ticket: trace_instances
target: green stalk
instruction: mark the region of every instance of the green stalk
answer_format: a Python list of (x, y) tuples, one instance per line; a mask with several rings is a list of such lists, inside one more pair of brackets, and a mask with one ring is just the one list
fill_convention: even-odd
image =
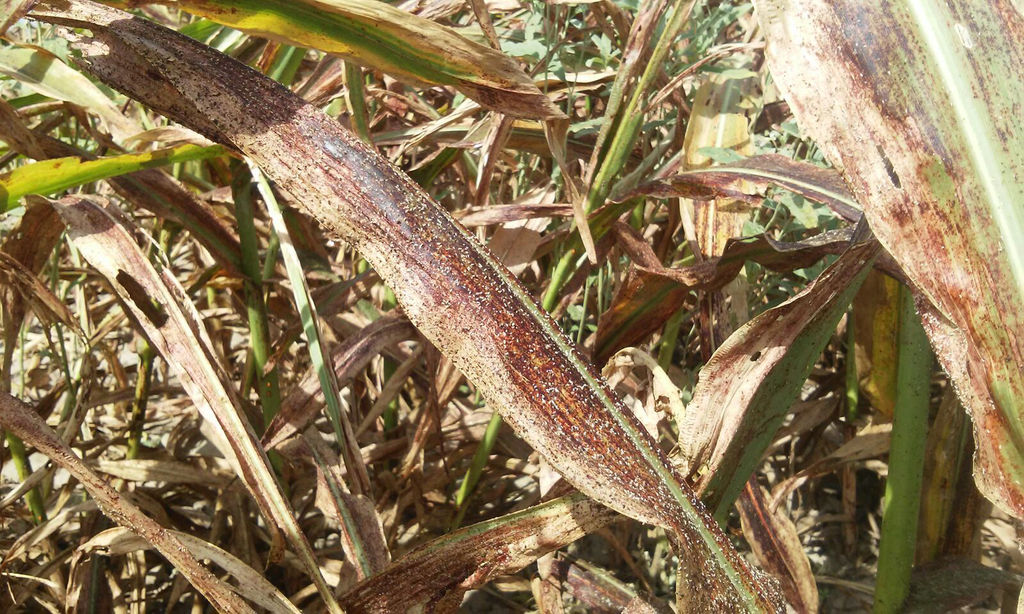
[[(584, 212), (589, 215), (602, 206), (611, 192), (615, 180), (621, 172), (639, 136), (644, 121), (643, 104), (647, 91), (663, 68), (664, 62), (679, 31), (690, 15), (696, 0), (677, 0), (672, 6), (664, 28), (637, 83), (630, 89), (632, 93), (627, 103), (620, 109), (624, 86), (622, 80), (617, 79), (613, 86), (606, 117), (611, 123), (613, 134), (598, 164), (598, 169), (584, 199)], [(549, 312), (554, 308), (563, 285), (573, 273), (568, 268), (580, 251), (579, 243), (575, 241), (556, 266), (543, 300), (543, 307)], [(604, 225), (590, 221), (591, 233), (596, 242), (603, 233), (596, 228)], [(616, 219), (622, 210), (616, 206)]]
[(273, 62), (268, 72), (268, 76), (278, 82), (286, 86), (290, 86), (294, 80), (298, 69), (306, 54), (307, 49), (288, 45), (282, 45), (279, 49)]
[(265, 427), (279, 411), (281, 402), (278, 371), (276, 367), (267, 372), (266, 367), (271, 354), (269, 325), (266, 306), (262, 289), (263, 270), (258, 251), (258, 238), (256, 232), (249, 174), (242, 172), (233, 186), (233, 198), (236, 205), (236, 214), (241, 256), (241, 269), (244, 276), (244, 295), (249, 325), (250, 341), (258, 393), (261, 403)]
[(364, 77), (361, 67), (355, 63), (346, 61), (344, 65), (344, 74), (346, 89), (345, 99), (349, 110), (352, 130), (366, 143), (373, 144), (369, 126), (368, 113), (364, 96)]
[(666, 372), (671, 364), (675, 348), (677, 344), (679, 332), (683, 321), (689, 314), (685, 309), (679, 309), (676, 313), (671, 316), (665, 324), (661, 340), (659, 345), (658, 362), (659, 366)]
[(928, 419), (930, 378), (933, 364), (931, 348), (913, 304), (913, 299), (908, 289), (901, 287), (901, 312), (899, 332), (900, 351), (898, 364), (896, 402), (882, 525), (877, 579), (873, 612), (877, 614), (898, 613), (909, 592), (910, 575), (914, 561)]
[(130, 414), (128, 440), (126, 457), (130, 460), (137, 459), (141, 447), (141, 436), (144, 429), (145, 416), (152, 376), (153, 365), (157, 352), (143, 335), (138, 338), (139, 352), (139, 363), (135, 391)]
[[(293, 295), (303, 326), (312, 363), (317, 373), (325, 399), (329, 418), (346, 466), (349, 471), (349, 479), (355, 484), (369, 485), (369, 479), (363, 466), (349, 463), (347, 457), (352, 454), (359, 455), (358, 447), (350, 452), (348, 442), (356, 440), (350, 426), (343, 421), (338, 382), (330, 358), (319, 332), (315, 305), (310, 296), (298, 255), (290, 239), (283, 215), (283, 211), (272, 191), (268, 181), (254, 163), (248, 161), (250, 172), (266, 204), (268, 213), (280, 242), (281, 252), (292, 289)], [(327, 479), (338, 504), (340, 519), (352, 549), (352, 554), (364, 577), (369, 577), (373, 572), (355, 515), (349, 508), (340, 494), (333, 492), (334, 485)]]
[[(26, 480), (33, 472), (24, 444), (21, 439), (9, 431), (6, 436), (9, 449), (20, 481)], [(38, 525), (47, 520), (44, 503), (38, 487), (33, 487), (25, 494), (25, 498), (33, 517), (33, 521)]]
[(651, 56), (625, 107), (620, 114), (621, 120), (587, 194), (584, 204), (584, 209), (588, 214), (603, 205), (612, 188), (613, 181), (623, 167), (639, 135), (644, 119), (642, 104), (648, 89), (662, 69), (667, 55), (679, 31), (691, 13), (695, 2), (691, 0), (677, 0), (672, 7), (665, 27), (652, 51)]
[[(127, 449), (126, 455), (128, 459), (136, 459), (141, 449), (141, 439), (144, 428), (146, 411), (151, 384), (154, 361), (157, 354), (156, 350), (145, 336), (139, 336), (138, 345), (139, 361), (135, 391), (130, 413)], [(158, 233), (160, 246), (165, 255), (170, 253), (170, 244), (174, 233), (161, 223), (157, 225), (156, 233)], [(155, 259), (153, 243), (148, 251), (149, 259)]]
[(555, 265), (550, 277), (551, 280), (545, 292), (542, 303), (543, 309), (548, 312), (553, 311), (557, 304), (559, 299), (561, 289), (571, 276), (575, 260), (578, 258), (579, 245), (571, 247), (565, 252), (561, 256)]
[(471, 464), (460, 486), (456, 499), (457, 514), (451, 525), (450, 530), (455, 530), (461, 525), (467, 508), (465, 504), (474, 489), (485, 466), (495, 443), (503, 421), (499, 412), (495, 411), (489, 422), (482, 440), (474, 454)]

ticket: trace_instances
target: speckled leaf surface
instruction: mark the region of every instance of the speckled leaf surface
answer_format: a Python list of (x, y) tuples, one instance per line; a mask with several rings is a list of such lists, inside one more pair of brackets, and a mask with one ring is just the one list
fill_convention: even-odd
[[(180, 0), (172, 3), (185, 11), (243, 31), (301, 47), (313, 48), (339, 55), (363, 65), (415, 84), (425, 83), (452, 86), (484, 106), (513, 116), (540, 119), (563, 118), (564, 114), (540, 90), (514, 60), (489, 47), (466, 38), (451, 28), (376, 0)], [(144, 4), (133, 1), (110, 4)]]
[(609, 507), (639, 520), (667, 527), (677, 538), (686, 556), (701, 562), (699, 572), (679, 578), (703, 608), (711, 610), (778, 610), (782, 603), (776, 588), (748, 568), (631, 412), (617, 399), (513, 276), (484, 248), (416, 185), (337, 123), (269, 79), (188, 38), (121, 12), (83, 1), (52, 0), (36, 15), (50, 21), (89, 28), (92, 37), (79, 39), (80, 64), (103, 81), (213, 139), (234, 146), (252, 158), (304, 212), (318, 220), (330, 235), (351, 241), (393, 289), (411, 321), (468, 376), (511, 426), (580, 490)]
[(457, 612), (466, 591), (484, 584), (499, 575), (518, 571), (545, 553), (558, 549), (611, 522), (618, 514), (579, 494), (574, 494), (459, 530), (428, 543), (403, 557), (381, 573), (360, 584), (341, 599), (343, 605), (351, 614), (366, 613), (406, 612), (415, 607), (428, 605), (435, 612)]
[(1024, 134), (1021, 118), (1024, 107), (1024, 17), (1013, 1), (924, 3), (906, 0), (881, 3), (815, 0), (755, 2), (768, 42), (769, 67), (801, 125), (844, 174), (880, 242), (894, 256), (927, 303), (918, 304), (934, 348), (974, 421), (976, 442), (975, 477), (981, 491), (1005, 512), (1024, 519), (1024, 309)]

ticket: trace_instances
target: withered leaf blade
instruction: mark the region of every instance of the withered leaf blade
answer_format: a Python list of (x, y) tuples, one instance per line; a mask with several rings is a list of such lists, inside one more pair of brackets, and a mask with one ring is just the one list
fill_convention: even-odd
[(69, 236), (84, 257), (110, 284), (120, 297), (153, 346), (173, 368), (177, 377), (204, 419), (219, 432), (226, 444), (221, 451), (246, 486), (273, 530), (272, 536), (278, 542), (283, 531), (332, 612), (341, 612), (321, 574), (314, 554), (272, 470), (268, 459), (243, 413), (241, 402), (216, 356), (199, 314), (174, 276), (164, 267), (158, 272), (142, 252), (127, 229), (98, 204), (84, 197), (66, 197), (52, 203), (67, 225)]
[(485, 584), (498, 575), (517, 572), (543, 554), (563, 547), (590, 532), (607, 524), (617, 517), (616, 513), (578, 493), (547, 502), (526, 510), (467, 527), (426, 544), (403, 557), (384, 571), (359, 585), (342, 597), (342, 603), (348, 612), (404, 612), (418, 605), (430, 604), (436, 612), (456, 612), (466, 590)]
[(659, 599), (639, 595), (619, 581), (608, 571), (577, 561), (572, 562), (560, 559), (552, 562), (550, 578), (559, 582), (589, 612), (600, 614), (617, 614), (621, 613), (638, 614), (667, 614), (674, 611), (667, 604)]
[[(350, 379), (388, 344), (414, 337), (416, 331), (409, 321), (398, 314), (388, 313), (364, 328), (357, 335), (348, 338), (332, 351), (331, 364), (336, 365), (336, 375), (340, 385)], [(316, 372), (311, 369), (283, 400), (281, 409), (268, 426), (262, 438), (265, 449), (273, 449), (289, 438), (302, 432), (321, 411), (324, 405), (323, 394)]]
[(704, 169), (685, 171), (665, 180), (652, 182), (639, 186), (621, 200), (627, 200), (635, 196), (654, 196), (659, 198), (680, 197), (702, 200), (724, 197), (735, 198), (749, 202), (760, 202), (761, 198), (743, 191), (743, 184), (751, 184), (763, 192), (768, 185), (776, 185), (828, 206), (842, 218), (854, 222), (861, 217), (861, 209), (846, 185), (839, 171), (816, 166), (807, 162), (799, 161), (777, 154), (764, 154), (729, 164), (725, 164)]
[(934, 309), (923, 317), (929, 337), (974, 423), (976, 440), (975, 477), (981, 491), (1005, 512), (1024, 519), (1024, 279), (1024, 131), (1019, 120), (1024, 103), (1020, 74), (1024, 61), (1024, 17), (1015, 1), (919, 3), (907, 2), (866, 3), (848, 0), (756, 1), (757, 11), (766, 35), (769, 67), (801, 126), (843, 172), (877, 236)]
[(795, 526), (783, 509), (770, 507), (767, 495), (755, 479), (750, 479), (747, 484), (737, 504), (744, 535), (758, 559), (780, 582), (789, 602), (798, 612), (811, 613), (819, 611), (819, 595), (809, 560), (801, 542)]
[(798, 242), (781, 242), (764, 235), (729, 240), (721, 257), (710, 258), (699, 264), (681, 267), (667, 267), (661, 264), (648, 243), (627, 225), (617, 224), (612, 228), (617, 241), (633, 262), (623, 283), (617, 290), (610, 307), (599, 319), (594, 359), (600, 365), (617, 350), (641, 342), (661, 327), (685, 302), (690, 293), (696, 290), (712, 291), (722, 288), (738, 275), (747, 261), (753, 261), (775, 271), (784, 272), (810, 266), (826, 255), (840, 253), (849, 246), (851, 230), (828, 231)]
[[(798, 400), (801, 387), (879, 251), (878, 242), (870, 240), (855, 244), (803, 291), (788, 301), (757, 316), (731, 335), (703, 368), (691, 402), (680, 425), (680, 446), (691, 471), (706, 470), (697, 484), (709, 506), (717, 515), (728, 509), (759, 462), (793, 403)], [(737, 382), (754, 382), (738, 386)]]
[(0, 393), (0, 424), (63, 468), (82, 484), (108, 517), (143, 538), (162, 554), (213, 604), (222, 612), (253, 613), (252, 609), (237, 595), (200, 563), (186, 546), (111, 487), (108, 483), (89, 468), (74, 453), (36, 413), (32, 407), (7, 394)]
[(701, 565), (702, 575), (688, 578), (687, 587), (709, 607), (777, 611), (782, 607), (779, 592), (746, 565), (638, 421), (611, 392), (516, 279), (414, 183), (333, 120), (266, 77), (189, 38), (122, 12), (79, 0), (54, 0), (34, 14), (54, 22), (88, 28), (93, 38), (84, 35), (76, 46), (84, 55), (78, 62), (101, 80), (215, 140), (228, 143), (252, 158), (304, 212), (321, 222), (328, 234), (351, 241), (393, 289), (411, 321), (466, 374), (520, 435), (582, 491), (614, 509), (642, 521), (664, 526), (677, 535), (688, 556)]

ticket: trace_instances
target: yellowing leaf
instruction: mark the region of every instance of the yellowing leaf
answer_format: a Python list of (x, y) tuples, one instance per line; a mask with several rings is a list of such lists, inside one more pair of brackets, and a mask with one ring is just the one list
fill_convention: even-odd
[(313, 48), (336, 54), (410, 82), (450, 85), (485, 106), (514, 116), (549, 119), (565, 116), (535, 85), (514, 60), (490, 48), (465, 38), (450, 28), (414, 15), (377, 0), (180, 0), (176, 5), (189, 12), (238, 29), (298, 46)]
[(19, 167), (0, 177), (0, 213), (17, 206), (20, 198), (28, 194), (51, 194), (76, 186), (141, 170), (175, 163), (209, 158), (223, 155), (224, 151), (220, 146), (201, 147), (194, 145), (184, 145), (152, 152), (114, 156), (87, 161), (76, 157), (59, 158), (41, 161)]

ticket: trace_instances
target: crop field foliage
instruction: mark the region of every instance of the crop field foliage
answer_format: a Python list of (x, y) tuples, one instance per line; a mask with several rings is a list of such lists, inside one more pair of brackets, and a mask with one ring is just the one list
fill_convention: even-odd
[(1017, 611), (1024, 567), (1018, 535), (1024, 515), (1024, 250), (1024, 16), (1019, 3), (816, 0), (485, 0), (384, 3), (378, 0), (7, 0), (0, 7), (0, 612), (54, 612), (1008, 612)]

